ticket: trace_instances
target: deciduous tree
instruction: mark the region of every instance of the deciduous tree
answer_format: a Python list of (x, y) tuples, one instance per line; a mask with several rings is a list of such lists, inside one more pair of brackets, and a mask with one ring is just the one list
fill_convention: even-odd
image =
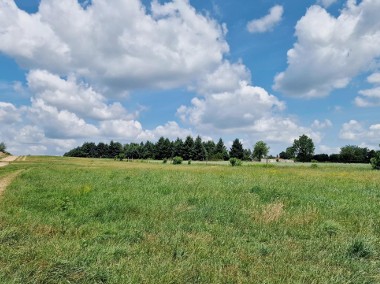
[(267, 156), (270, 148), (268, 147), (266, 143), (262, 141), (258, 141), (255, 145), (253, 151), (253, 158), (259, 160), (263, 159), (262, 158)]
[(305, 135), (303, 135), (298, 138), (300, 139), (295, 139), (292, 147), (297, 160), (301, 162), (310, 162), (312, 157), (314, 153), (315, 147), (313, 142), (312, 139)]

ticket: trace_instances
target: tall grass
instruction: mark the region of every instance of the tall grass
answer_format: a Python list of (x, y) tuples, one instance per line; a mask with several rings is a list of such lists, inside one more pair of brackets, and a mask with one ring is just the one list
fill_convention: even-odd
[(184, 164), (180, 165), (62, 158), (31, 157), (25, 162), (16, 163), (0, 170), (0, 175), (25, 168), (0, 198), (0, 278), (3, 283), (380, 283), (380, 239), (380, 173), (361, 167), (269, 167), (261, 166), (231, 167), (224, 165)]

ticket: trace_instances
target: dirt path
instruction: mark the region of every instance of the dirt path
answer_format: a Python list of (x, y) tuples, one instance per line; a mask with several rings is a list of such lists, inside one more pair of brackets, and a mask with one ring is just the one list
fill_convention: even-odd
[(10, 184), (23, 170), (19, 170), (19, 171), (14, 172), (4, 177), (0, 178), (0, 197), (4, 191)]
[(18, 159), (18, 156), (7, 156), (7, 157), (0, 159), (0, 167), (6, 166), (7, 165), (11, 162), (16, 161), (14, 160)]

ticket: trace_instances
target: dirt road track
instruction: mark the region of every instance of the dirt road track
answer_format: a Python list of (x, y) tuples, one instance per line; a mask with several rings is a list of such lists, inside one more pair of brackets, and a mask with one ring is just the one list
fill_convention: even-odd
[(20, 157), (16, 156), (7, 156), (7, 157), (0, 159), (0, 167), (2, 167), (8, 165), (9, 163), (14, 161)]
[[(0, 178), (0, 196), (6, 188), (13, 180), (22, 170), (21, 170), (14, 172), (5, 176)], [(6, 166), (8, 165), (19, 158), (18, 156), (7, 156), (7, 157), (0, 159), (0, 167)], [(22, 159), (20, 160), (24, 160), (26, 159)]]
[(24, 170), (20, 170), (18, 171), (17, 171), (7, 175), (7, 176), (0, 178), (0, 196), (1, 196), (3, 192), (7, 187), (12, 182), (14, 178), (16, 178), (18, 174), (19, 174)]

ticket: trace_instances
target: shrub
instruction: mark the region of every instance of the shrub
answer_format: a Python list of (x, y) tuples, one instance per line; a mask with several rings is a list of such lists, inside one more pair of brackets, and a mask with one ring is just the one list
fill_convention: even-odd
[(163, 158), (163, 163), (166, 164), (167, 162), (167, 158), (165, 158), (164, 160)]
[(377, 151), (375, 157), (371, 158), (370, 163), (371, 161), (371, 165), (373, 169), (380, 170), (380, 151)]
[(312, 165), (311, 163), (311, 168), (318, 168), (318, 165), (314, 163)]
[(242, 165), (242, 161), (240, 159), (236, 158), (230, 158), (229, 163), (230, 161), (231, 166), (240, 166)]
[(360, 239), (355, 239), (350, 245), (348, 248), (347, 252), (348, 256), (355, 258), (366, 258), (370, 257), (373, 253), (373, 248), (366, 242)]
[(178, 156), (177, 156), (173, 158), (173, 164), (175, 165), (182, 164), (183, 160), (183, 158)]
[(192, 159), (188, 160), (188, 165), (191, 165), (192, 160), (190, 160)]

